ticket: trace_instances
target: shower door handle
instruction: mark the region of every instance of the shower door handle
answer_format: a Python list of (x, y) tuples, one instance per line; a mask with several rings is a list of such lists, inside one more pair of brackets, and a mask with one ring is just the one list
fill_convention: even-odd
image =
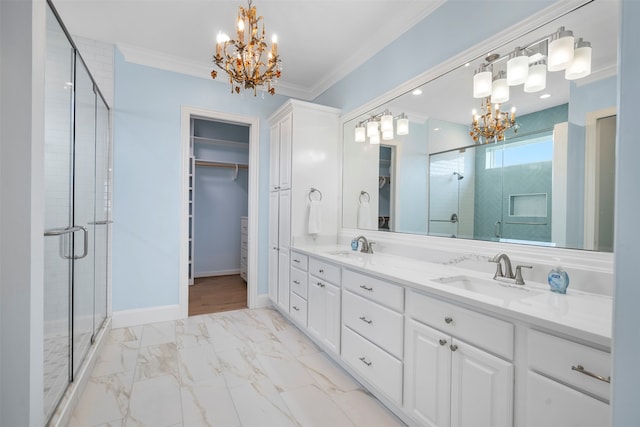
[[(87, 256), (88, 252), (88, 231), (85, 227), (81, 226), (72, 226), (74, 227), (57, 228), (45, 230), (44, 236), (60, 236), (59, 253), (61, 258), (68, 259), (81, 259)], [(65, 245), (66, 235), (71, 234), (77, 231), (81, 231), (82, 230), (84, 234), (83, 245), (84, 247), (82, 256), (75, 256), (70, 257), (66, 255), (65, 249)]]

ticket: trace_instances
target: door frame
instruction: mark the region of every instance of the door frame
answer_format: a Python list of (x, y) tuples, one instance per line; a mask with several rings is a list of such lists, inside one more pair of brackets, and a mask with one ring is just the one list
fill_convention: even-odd
[(247, 304), (249, 308), (256, 308), (258, 304), (257, 274), (259, 223), (258, 211), (259, 167), (259, 118), (234, 114), (195, 107), (181, 106), (181, 136), (182, 198), (180, 232), (180, 261), (179, 272), (180, 276), (179, 293), (179, 300), (180, 314), (182, 318), (188, 317), (189, 295), (188, 248), (189, 240), (189, 172), (191, 129), (191, 119), (196, 118), (226, 122), (249, 126), (249, 160), (248, 215), (248, 232), (247, 295)]

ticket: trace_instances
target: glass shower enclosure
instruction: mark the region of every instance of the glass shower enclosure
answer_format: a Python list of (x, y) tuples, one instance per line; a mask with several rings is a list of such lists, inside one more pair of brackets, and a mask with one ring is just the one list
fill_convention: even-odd
[(110, 186), (110, 111), (86, 66), (50, 4), (47, 13), (47, 41), (45, 109), (45, 271), (44, 294), (44, 417), (49, 420), (69, 384), (75, 377), (107, 315), (108, 230), (110, 222), (109, 190)]

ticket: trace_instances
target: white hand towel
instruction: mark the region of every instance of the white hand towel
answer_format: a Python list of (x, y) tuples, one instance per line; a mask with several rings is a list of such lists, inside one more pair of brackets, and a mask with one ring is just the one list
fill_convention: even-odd
[(321, 205), (319, 200), (311, 200), (309, 207), (308, 230), (308, 234), (319, 234), (321, 230), (321, 208), (320, 210)]
[(368, 201), (363, 199), (360, 202), (358, 210), (358, 219), (357, 217), (358, 228), (363, 229), (371, 229), (370, 212), (370, 205)]

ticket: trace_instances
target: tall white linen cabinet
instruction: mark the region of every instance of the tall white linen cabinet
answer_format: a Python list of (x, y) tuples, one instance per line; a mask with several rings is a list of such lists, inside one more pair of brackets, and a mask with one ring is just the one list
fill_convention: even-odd
[[(298, 244), (310, 244), (335, 241), (339, 225), (338, 203), (340, 191), (339, 166), (340, 162), (339, 125), (340, 110), (303, 101), (289, 100), (269, 118), (270, 130), (270, 203), (269, 228), (269, 298), (283, 310), (289, 314), (290, 296), (290, 247), (294, 241)], [(320, 200), (320, 213), (321, 221), (319, 233), (311, 235), (308, 231), (309, 207), (312, 200)]]

